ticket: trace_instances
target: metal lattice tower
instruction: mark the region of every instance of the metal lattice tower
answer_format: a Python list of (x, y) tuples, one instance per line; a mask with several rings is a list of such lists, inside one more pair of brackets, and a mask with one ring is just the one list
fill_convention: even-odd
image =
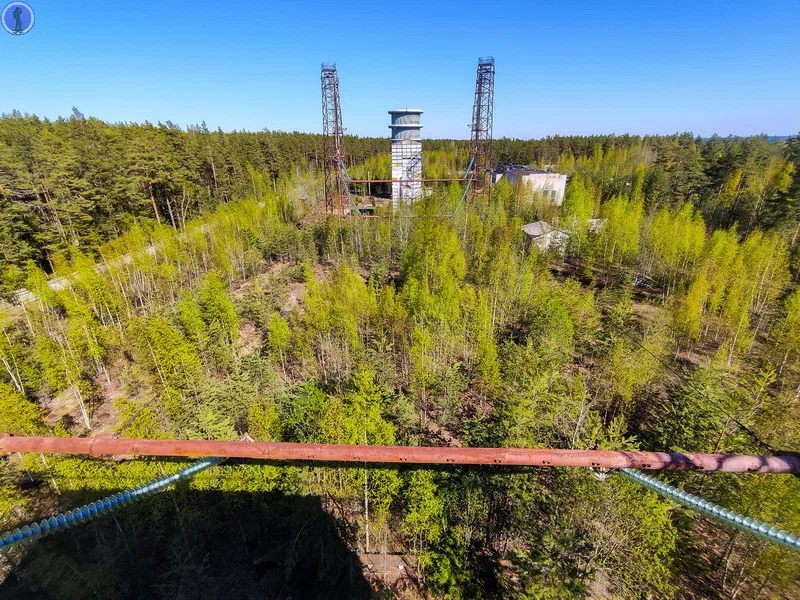
[(495, 62), (494, 57), (485, 57), (478, 60), (474, 103), (471, 127), (471, 153), (473, 158), (474, 182), (471, 188), (471, 195), (475, 196), (488, 191), (491, 171), (491, 147), (493, 120), (493, 109)]
[(344, 129), (342, 125), (342, 118), (339, 91), (339, 80), (336, 65), (332, 63), (321, 63), (321, 81), (323, 120), (324, 152), (323, 164), (325, 205), (327, 214), (332, 214), (337, 207), (343, 211), (345, 190), (344, 175), (344, 148), (343, 143)]

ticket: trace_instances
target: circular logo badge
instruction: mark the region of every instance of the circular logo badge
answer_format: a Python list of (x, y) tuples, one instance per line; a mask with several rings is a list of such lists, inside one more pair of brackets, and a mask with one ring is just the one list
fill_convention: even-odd
[(35, 20), (35, 16), (33, 10), (26, 2), (16, 1), (6, 5), (0, 16), (0, 20), (4, 29), (12, 35), (23, 35), (30, 31), (34, 24)]

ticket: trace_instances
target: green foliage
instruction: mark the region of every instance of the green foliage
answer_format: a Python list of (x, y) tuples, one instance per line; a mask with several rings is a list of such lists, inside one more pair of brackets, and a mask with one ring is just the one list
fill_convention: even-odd
[(521, 574), (519, 585), (515, 586), (507, 582), (503, 582), (508, 597), (517, 598), (521, 600), (536, 599), (557, 600), (588, 597), (589, 589), (587, 582), (592, 572), (584, 557), (592, 548), (585, 535), (580, 537), (566, 536), (557, 530), (553, 533), (543, 532), (537, 536), (536, 543), (529, 549), (521, 549), (516, 552), (511, 560)]
[(269, 402), (257, 401), (251, 405), (248, 416), (248, 431), (257, 441), (279, 441), (281, 436), (281, 420), (278, 405)]
[(783, 366), (791, 356), (796, 362), (800, 356), (800, 290), (796, 290), (785, 299), (783, 313), (780, 320), (776, 324), (774, 331), (778, 349), (784, 353), (781, 366)]
[(169, 439), (169, 433), (164, 431), (163, 425), (154, 410), (149, 407), (145, 407), (137, 414), (134, 417), (122, 433), (123, 436), (134, 439)]
[(599, 558), (597, 567), (611, 574), (611, 586), (621, 597), (635, 597), (651, 593), (669, 597), (673, 589), (671, 582), (671, 564), (677, 540), (676, 532), (671, 520), (668, 506), (653, 492), (644, 492), (637, 484), (615, 477), (608, 485), (596, 486), (593, 506), (589, 504), (589, 512), (596, 518), (593, 547)]
[(468, 296), (467, 304), (469, 313), (470, 333), (473, 342), (476, 380), (477, 384), (489, 390), (496, 389), (501, 383), (498, 351), (493, 334), (492, 317), (488, 299), (480, 292), (477, 296), (472, 295)]
[(666, 296), (691, 276), (700, 257), (705, 243), (706, 227), (700, 214), (696, 212), (691, 204), (687, 203), (680, 210), (672, 211), (665, 208), (657, 212), (646, 234), (644, 254), (650, 266), (648, 269), (658, 281), (664, 285)]
[(226, 287), (218, 274), (211, 272), (200, 286), (198, 294), (198, 304), (201, 310), (203, 320), (210, 329), (217, 329), (221, 331), (227, 342), (234, 343), (238, 337), (238, 318), (234, 307), (227, 294)]
[(703, 312), (709, 291), (709, 284), (705, 272), (700, 272), (690, 286), (685, 296), (676, 302), (674, 312), (674, 329), (681, 337), (693, 340), (699, 339), (701, 332)]
[(580, 177), (573, 177), (568, 186), (562, 206), (559, 224), (569, 234), (568, 243), (568, 252), (578, 256), (583, 256), (588, 235), (589, 221), (593, 217), (594, 199), (589, 189)]
[(427, 569), (426, 574), (431, 589), (437, 596), (450, 600), (460, 599), (469, 596), (463, 590), (471, 575), (467, 564), (468, 560), (462, 541), (454, 530), (447, 532), (445, 537), (438, 546), (436, 551), (431, 551), (426, 557), (424, 562)]
[(183, 422), (190, 407), (187, 403), (187, 396), (197, 392), (199, 383), (204, 379), (200, 359), (196, 348), (179, 333), (164, 319), (157, 317), (139, 318), (132, 322), (129, 338), (134, 343), (134, 354), (136, 361), (146, 369), (155, 377), (163, 391), (162, 401), (170, 418), (177, 422)]
[(279, 359), (285, 371), (286, 355), (291, 339), (291, 331), (289, 325), (286, 321), (279, 313), (275, 312), (271, 316), (267, 325), (268, 345), (271, 353)]
[(701, 371), (694, 375), (683, 385), (669, 387), (669, 401), (652, 405), (651, 410), (654, 414), (648, 429), (652, 437), (651, 445), (654, 449), (663, 450), (710, 452), (715, 450), (715, 445), (723, 428), (725, 415), (720, 412), (714, 403), (720, 403), (724, 406), (730, 403), (725, 397), (725, 390), (720, 384), (718, 375), (710, 371)]
[(24, 396), (8, 385), (0, 384), (0, 432), (25, 435), (35, 435), (44, 433), (45, 429), (43, 419), (44, 413), (38, 406), (28, 400)]
[(25, 497), (23, 495), (11, 469), (5, 462), (0, 463), (0, 528), (6, 531), (20, 521), (28, 504)]
[(323, 391), (313, 383), (308, 383), (300, 388), (285, 400), (281, 412), (281, 421), (283, 425), (284, 438), (286, 441), (311, 442), (319, 441), (320, 435), (320, 422), (325, 410), (326, 397)]
[(231, 440), (236, 438), (231, 418), (223, 414), (213, 406), (205, 405), (201, 405), (197, 410), (194, 416), (195, 426), (187, 431), (189, 439), (212, 439)]
[(20, 323), (10, 326), (2, 310), (0, 310), (0, 366), (0, 381), (7, 382), (19, 392), (24, 393), (29, 389), (36, 389), (41, 383), (42, 375), (40, 366), (36, 364), (33, 354), (30, 350), (31, 340), (30, 332), (20, 327)]
[(199, 352), (203, 352), (209, 343), (208, 336), (208, 328), (203, 318), (203, 314), (198, 304), (189, 295), (185, 295), (176, 305), (176, 310), (178, 321), (185, 337), (194, 343)]
[(621, 196), (615, 196), (601, 207), (601, 216), (605, 221), (595, 242), (593, 253), (598, 263), (607, 269), (632, 265), (638, 258), (639, 253), (640, 223), (642, 219), (643, 209), (641, 202), (633, 201)]
[(410, 240), (402, 261), (402, 274), (405, 281), (404, 288), (408, 305), (412, 307), (412, 313), (423, 318), (428, 316), (446, 321), (454, 318), (458, 311), (459, 285), (465, 274), (466, 264), (455, 231), (449, 223), (439, 219), (422, 219), (419, 226)]
[(605, 379), (609, 385), (609, 391), (619, 404), (619, 408), (627, 414), (632, 410), (632, 404), (635, 396), (645, 390), (659, 379), (662, 373), (662, 368), (659, 360), (664, 356), (667, 342), (662, 332), (654, 331), (648, 335), (638, 344), (632, 344), (628, 338), (620, 338), (614, 341), (604, 362), (604, 366), (607, 371)]
[(315, 354), (319, 368), (325, 379), (331, 378), (341, 381), (348, 379), (362, 354), (366, 332), (366, 328), (374, 313), (376, 299), (359, 275), (351, 271), (345, 264), (341, 264), (334, 272), (329, 282), (318, 284), (314, 280), (309, 281), (305, 300), (306, 308), (303, 318), (308, 337), (313, 340)]
[(438, 495), (433, 472), (424, 470), (415, 470), (411, 474), (403, 495), (406, 503), (406, 509), (402, 527), (402, 531), (414, 541), (422, 563), (432, 560), (433, 557), (425, 555), (428, 544), (439, 542), (443, 529), (443, 515), (444, 503)]

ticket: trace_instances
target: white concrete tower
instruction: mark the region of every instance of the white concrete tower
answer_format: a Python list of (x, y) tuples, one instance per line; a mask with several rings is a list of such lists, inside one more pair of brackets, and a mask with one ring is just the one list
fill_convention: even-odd
[(422, 196), (422, 149), (420, 116), (424, 111), (417, 109), (397, 109), (390, 110), (392, 135), (392, 173), (392, 197), (393, 207), (397, 208), (401, 203), (410, 203)]

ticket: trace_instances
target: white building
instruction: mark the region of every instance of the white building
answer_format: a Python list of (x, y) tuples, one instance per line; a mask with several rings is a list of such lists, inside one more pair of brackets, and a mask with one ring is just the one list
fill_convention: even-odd
[(493, 172), (493, 182), (496, 183), (503, 178), (512, 186), (522, 185), (534, 192), (549, 198), (559, 206), (563, 203), (568, 175), (535, 169), (519, 165), (502, 165)]
[(400, 203), (410, 203), (422, 196), (422, 149), (420, 116), (423, 111), (419, 109), (399, 109), (390, 111), (392, 136), (391, 154), (392, 166), (392, 199), (393, 207), (397, 208)]

